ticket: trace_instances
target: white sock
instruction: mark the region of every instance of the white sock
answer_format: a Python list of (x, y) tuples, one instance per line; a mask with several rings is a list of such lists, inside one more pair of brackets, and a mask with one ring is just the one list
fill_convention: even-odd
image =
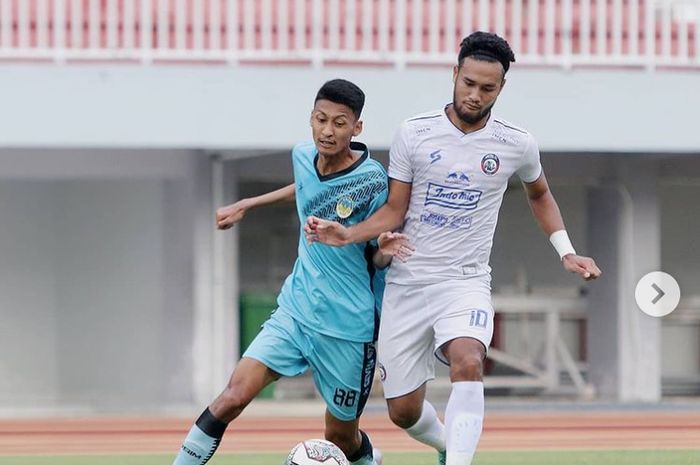
[(452, 391), (448, 401), (445, 416), (446, 429), (447, 465), (470, 465), (478, 444), (482, 430), (484, 411), (484, 391), (483, 382), (462, 381), (452, 383)]
[(422, 443), (432, 447), (439, 451), (444, 451), (446, 447), (445, 442), (445, 427), (438, 417), (435, 408), (428, 402), (424, 400), (422, 410), (421, 416), (415, 424), (406, 430), (409, 435), (416, 440)]

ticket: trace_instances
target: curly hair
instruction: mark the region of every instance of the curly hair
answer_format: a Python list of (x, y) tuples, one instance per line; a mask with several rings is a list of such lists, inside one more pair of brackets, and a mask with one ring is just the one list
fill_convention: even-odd
[(509, 69), (511, 62), (515, 62), (515, 56), (510, 46), (506, 40), (494, 33), (489, 33), (481, 31), (476, 31), (462, 40), (458, 57), (458, 63), (460, 67), (466, 57), (472, 57), (478, 60), (501, 63), (505, 74)]

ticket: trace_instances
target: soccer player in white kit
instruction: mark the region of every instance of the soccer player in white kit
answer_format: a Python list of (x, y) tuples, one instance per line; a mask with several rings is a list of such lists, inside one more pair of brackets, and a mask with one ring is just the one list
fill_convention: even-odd
[[(561, 215), (541, 167), (537, 142), (527, 131), (494, 116), (491, 110), (505, 83), (505, 75), (515, 58), (507, 42), (494, 34), (476, 31), (462, 41), (457, 64), (453, 71), (453, 102), (440, 109), (411, 118), (400, 125), (390, 149), (390, 190), (388, 202), (364, 222), (350, 227), (312, 217), (307, 220), (305, 231), (308, 240), (337, 246), (370, 240), (383, 232), (401, 228), (416, 249), (405, 262), (394, 260), (388, 273), (378, 345), (379, 370), (391, 420), (417, 440), (433, 447), (439, 452), (439, 461), (448, 465), (466, 465), (471, 463), (481, 434), (484, 412), (483, 363), (493, 332), (489, 258), (500, 206), (511, 175), (516, 174), (523, 183), (533, 214), (559, 254), (564, 268), (588, 280), (597, 278), (602, 273), (591, 258), (577, 255), (567, 235)], [(449, 364), (452, 389), (445, 412), (445, 425), (441, 423), (433, 406), (425, 400), (426, 382), (434, 377), (434, 358)]]

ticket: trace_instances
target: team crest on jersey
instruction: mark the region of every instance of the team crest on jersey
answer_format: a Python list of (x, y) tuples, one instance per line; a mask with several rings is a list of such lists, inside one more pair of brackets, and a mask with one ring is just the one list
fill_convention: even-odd
[(493, 154), (494, 153), (489, 153), (484, 156), (481, 161), (481, 168), (484, 173), (485, 174), (490, 176), (496, 174), (499, 169), (500, 165), (500, 161), (497, 155)]
[(349, 217), (352, 213), (354, 209), (355, 205), (353, 199), (350, 197), (343, 197), (338, 200), (336, 204), (336, 213), (339, 218), (345, 219)]

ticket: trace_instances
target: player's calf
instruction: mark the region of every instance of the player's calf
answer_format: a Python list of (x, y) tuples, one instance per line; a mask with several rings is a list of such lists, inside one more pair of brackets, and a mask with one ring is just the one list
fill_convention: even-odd
[(227, 424), (237, 418), (257, 394), (247, 392), (244, 387), (231, 382), (226, 388), (211, 404), (210, 409), (213, 414)]
[(353, 431), (345, 431), (334, 429), (329, 429), (327, 428), (325, 432), (325, 439), (337, 445), (342, 450), (346, 457), (358, 451), (361, 446), (361, 438), (358, 438), (357, 430)]
[(175, 460), (173, 465), (205, 465), (216, 451), (229, 423), (236, 418), (258, 393), (267, 385), (278, 378), (277, 374), (258, 361), (243, 357), (232, 375), (226, 388), (209, 407), (202, 414), (197, 420), (188, 433)]

